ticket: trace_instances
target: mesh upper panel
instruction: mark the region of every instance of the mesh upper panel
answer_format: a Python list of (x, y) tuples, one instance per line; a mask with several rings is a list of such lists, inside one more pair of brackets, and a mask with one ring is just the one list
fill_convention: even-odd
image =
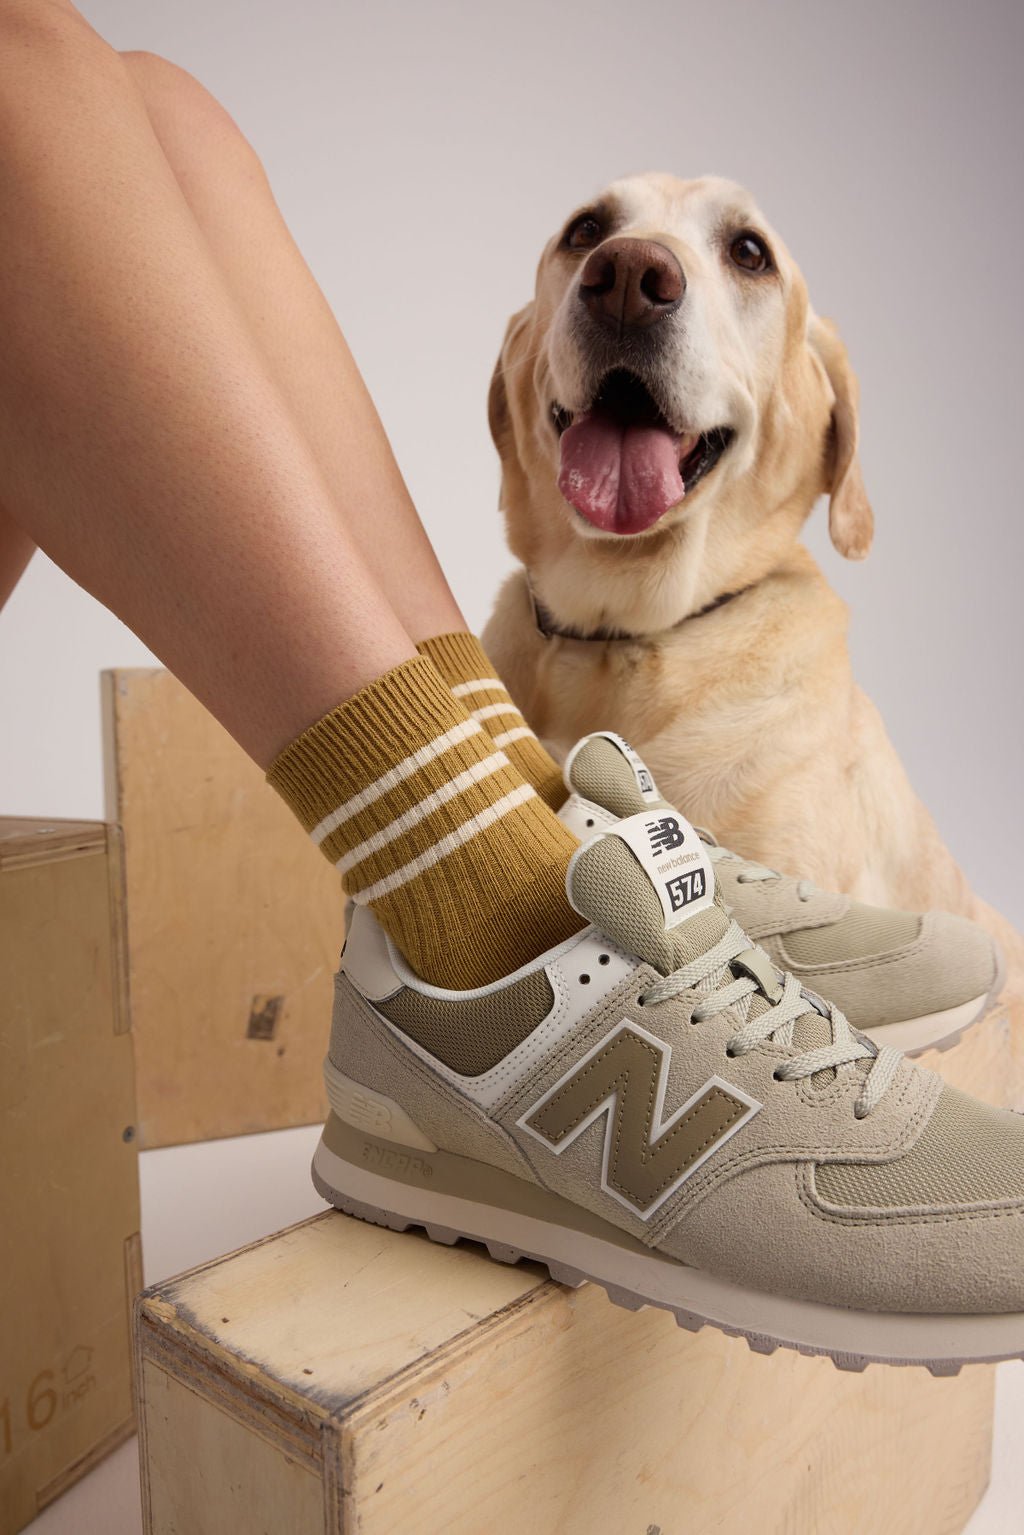
[[(572, 897), (574, 905), (620, 944), (666, 974), (705, 953), (723, 936), (729, 923), (718, 895), (714, 907), (666, 931), (660, 900), (634, 857), (618, 838), (607, 835), (574, 862), (572, 873)], [(579, 749), (571, 764), (570, 777), (575, 790), (622, 817), (653, 809), (640, 793), (630, 761), (604, 737), (595, 737)], [(801, 1051), (829, 1045), (833, 1041), (830, 1022), (813, 1011), (794, 1021), (791, 1043)], [(771, 1005), (757, 992), (750, 998), (746, 1016), (754, 1020)], [(814, 1075), (817, 1086), (833, 1079), (836, 1071), (831, 1068)], [(699, 989), (712, 990), (710, 982)]]
[(637, 955), (665, 974), (708, 951), (723, 935), (729, 924), (723, 909), (716, 905), (666, 931), (663, 911), (656, 891), (628, 847), (616, 835), (606, 834), (575, 859), (570, 872), (573, 906), (629, 952)]
[(389, 1000), (375, 1002), (373, 1007), (450, 1068), (466, 1076), (476, 1076), (492, 1068), (534, 1030), (550, 1012), (555, 997), (543, 968), (484, 998), (456, 1001), (436, 998), (405, 988)]
[[(729, 921), (723, 908), (718, 904), (666, 931), (662, 908), (657, 894), (627, 846), (614, 835), (607, 834), (576, 858), (571, 870), (573, 904), (627, 951), (636, 954), (665, 975), (705, 953), (725, 934)], [(793, 1024), (792, 1042), (800, 1051), (830, 1044), (833, 1035), (829, 1021), (810, 1011)], [(759, 992), (750, 998), (748, 1017), (755, 1018), (771, 1005)], [(815, 1076), (819, 1083), (829, 1080), (835, 1074), (831, 1068)], [(710, 982), (700, 989), (711, 990)]]
[(820, 1196), (831, 1205), (882, 1208), (958, 1205), (1024, 1199), (1024, 1117), (976, 1101), (946, 1085), (924, 1132), (906, 1155), (894, 1162), (879, 1164), (832, 1164), (816, 1168), (815, 1183)]
[(828, 925), (786, 933), (783, 940), (786, 952), (799, 965), (826, 964), (854, 960), (895, 951), (913, 942), (920, 935), (921, 919), (918, 914), (863, 905), (854, 902), (840, 919)]

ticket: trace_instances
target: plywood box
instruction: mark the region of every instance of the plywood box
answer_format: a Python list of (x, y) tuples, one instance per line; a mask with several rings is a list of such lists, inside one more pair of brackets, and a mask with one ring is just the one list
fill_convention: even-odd
[(0, 820), (0, 1385), (0, 1535), (16, 1531), (133, 1429), (128, 1306), (141, 1284), (138, 1183), (131, 1049), (124, 981), (123, 906), (119, 841), (115, 827), (66, 821)]
[(329, 1032), (333, 981), (343, 936), (343, 901), (339, 877), (311, 842), (257, 766), (187, 690), (163, 669), (106, 671), (103, 681), (108, 816), (124, 828), (130, 981), (141, 1146), (149, 1148), (314, 1122), (325, 1115), (321, 1069)]
[(662, 1312), (631, 1313), (611, 1306), (597, 1287), (566, 1291), (533, 1265), (503, 1268), (473, 1246), (443, 1247), (330, 1212), (146, 1292), (135, 1310), (145, 1525), (151, 1535), (519, 1535), (865, 1535), (948, 1535), (961, 1530), (988, 1483), (993, 1371), (969, 1367), (956, 1379), (934, 1379), (922, 1370), (870, 1366), (862, 1375), (840, 1374), (829, 1361), (780, 1352), (767, 1359), (715, 1331), (683, 1332)]

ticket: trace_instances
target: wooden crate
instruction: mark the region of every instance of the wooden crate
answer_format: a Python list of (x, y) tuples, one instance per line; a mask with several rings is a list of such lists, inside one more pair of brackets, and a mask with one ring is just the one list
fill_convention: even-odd
[(148, 1535), (485, 1535), (809, 1535), (942, 1535), (961, 1530), (987, 1485), (994, 1372), (974, 1366), (953, 1380), (873, 1365), (859, 1376), (785, 1351), (765, 1359), (709, 1328), (691, 1336), (661, 1312), (630, 1313), (612, 1306), (595, 1286), (567, 1292), (530, 1264), (506, 1269), (470, 1245), (446, 1248), (329, 1212), (145, 1293), (135, 1309), (144, 1518)]
[(325, 1115), (321, 1068), (329, 1032), (333, 980), (343, 935), (343, 902), (339, 878), (236, 742), (167, 671), (156, 669), (106, 671), (103, 676), (107, 814), (123, 826), (129, 915), (128, 948), (141, 1146), (149, 1148), (313, 1122)]
[(0, 1301), (0, 1535), (19, 1529), (133, 1430), (129, 1332), (129, 1303), (141, 1286), (138, 1179), (131, 1049), (124, 983), (123, 900), (119, 841), (115, 827), (69, 821), (0, 820)]

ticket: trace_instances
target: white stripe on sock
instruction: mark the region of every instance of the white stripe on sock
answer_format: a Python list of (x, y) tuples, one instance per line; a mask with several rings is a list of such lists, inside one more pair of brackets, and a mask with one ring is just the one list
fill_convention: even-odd
[(474, 718), (480, 721), (484, 721), (493, 718), (504, 715), (522, 718), (521, 711), (510, 702), (506, 703), (501, 703), (489, 705), (471, 711)]
[(503, 747), (513, 742), (533, 736), (534, 732), (528, 726), (523, 726), (501, 733), (493, 738), (495, 746)]
[(498, 678), (480, 678), (453, 686), (451, 690), (454, 697), (461, 698), (470, 694), (495, 690), (506, 691), (503, 683)]
[(416, 750), (325, 817), (310, 833), (314, 843), (320, 844), (341, 825), (428, 763), (471, 736), (481, 732), (482, 726), (475, 720), (470, 718)]
[(483, 779), (509, 765), (509, 759), (499, 750), (459, 774), (448, 783), (425, 797), (409, 810), (356, 846), (336, 861), (336, 866), (343, 875), (366, 858), (400, 836), (423, 820), (435, 810)]
[(375, 883), (353, 894), (354, 901), (361, 905), (369, 904), (394, 891), (454, 852), (536, 794), (531, 785), (523, 784), (440, 840), (416, 858)]

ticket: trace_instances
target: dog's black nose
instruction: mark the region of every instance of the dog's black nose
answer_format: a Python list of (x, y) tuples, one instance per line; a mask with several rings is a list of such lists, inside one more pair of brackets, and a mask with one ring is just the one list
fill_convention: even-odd
[(592, 316), (604, 325), (612, 324), (618, 329), (625, 327), (646, 328), (675, 311), (680, 305), (686, 286), (686, 278), (679, 261), (667, 247), (653, 241), (624, 237), (604, 242), (590, 254), (581, 273), (579, 291), (580, 298)]

